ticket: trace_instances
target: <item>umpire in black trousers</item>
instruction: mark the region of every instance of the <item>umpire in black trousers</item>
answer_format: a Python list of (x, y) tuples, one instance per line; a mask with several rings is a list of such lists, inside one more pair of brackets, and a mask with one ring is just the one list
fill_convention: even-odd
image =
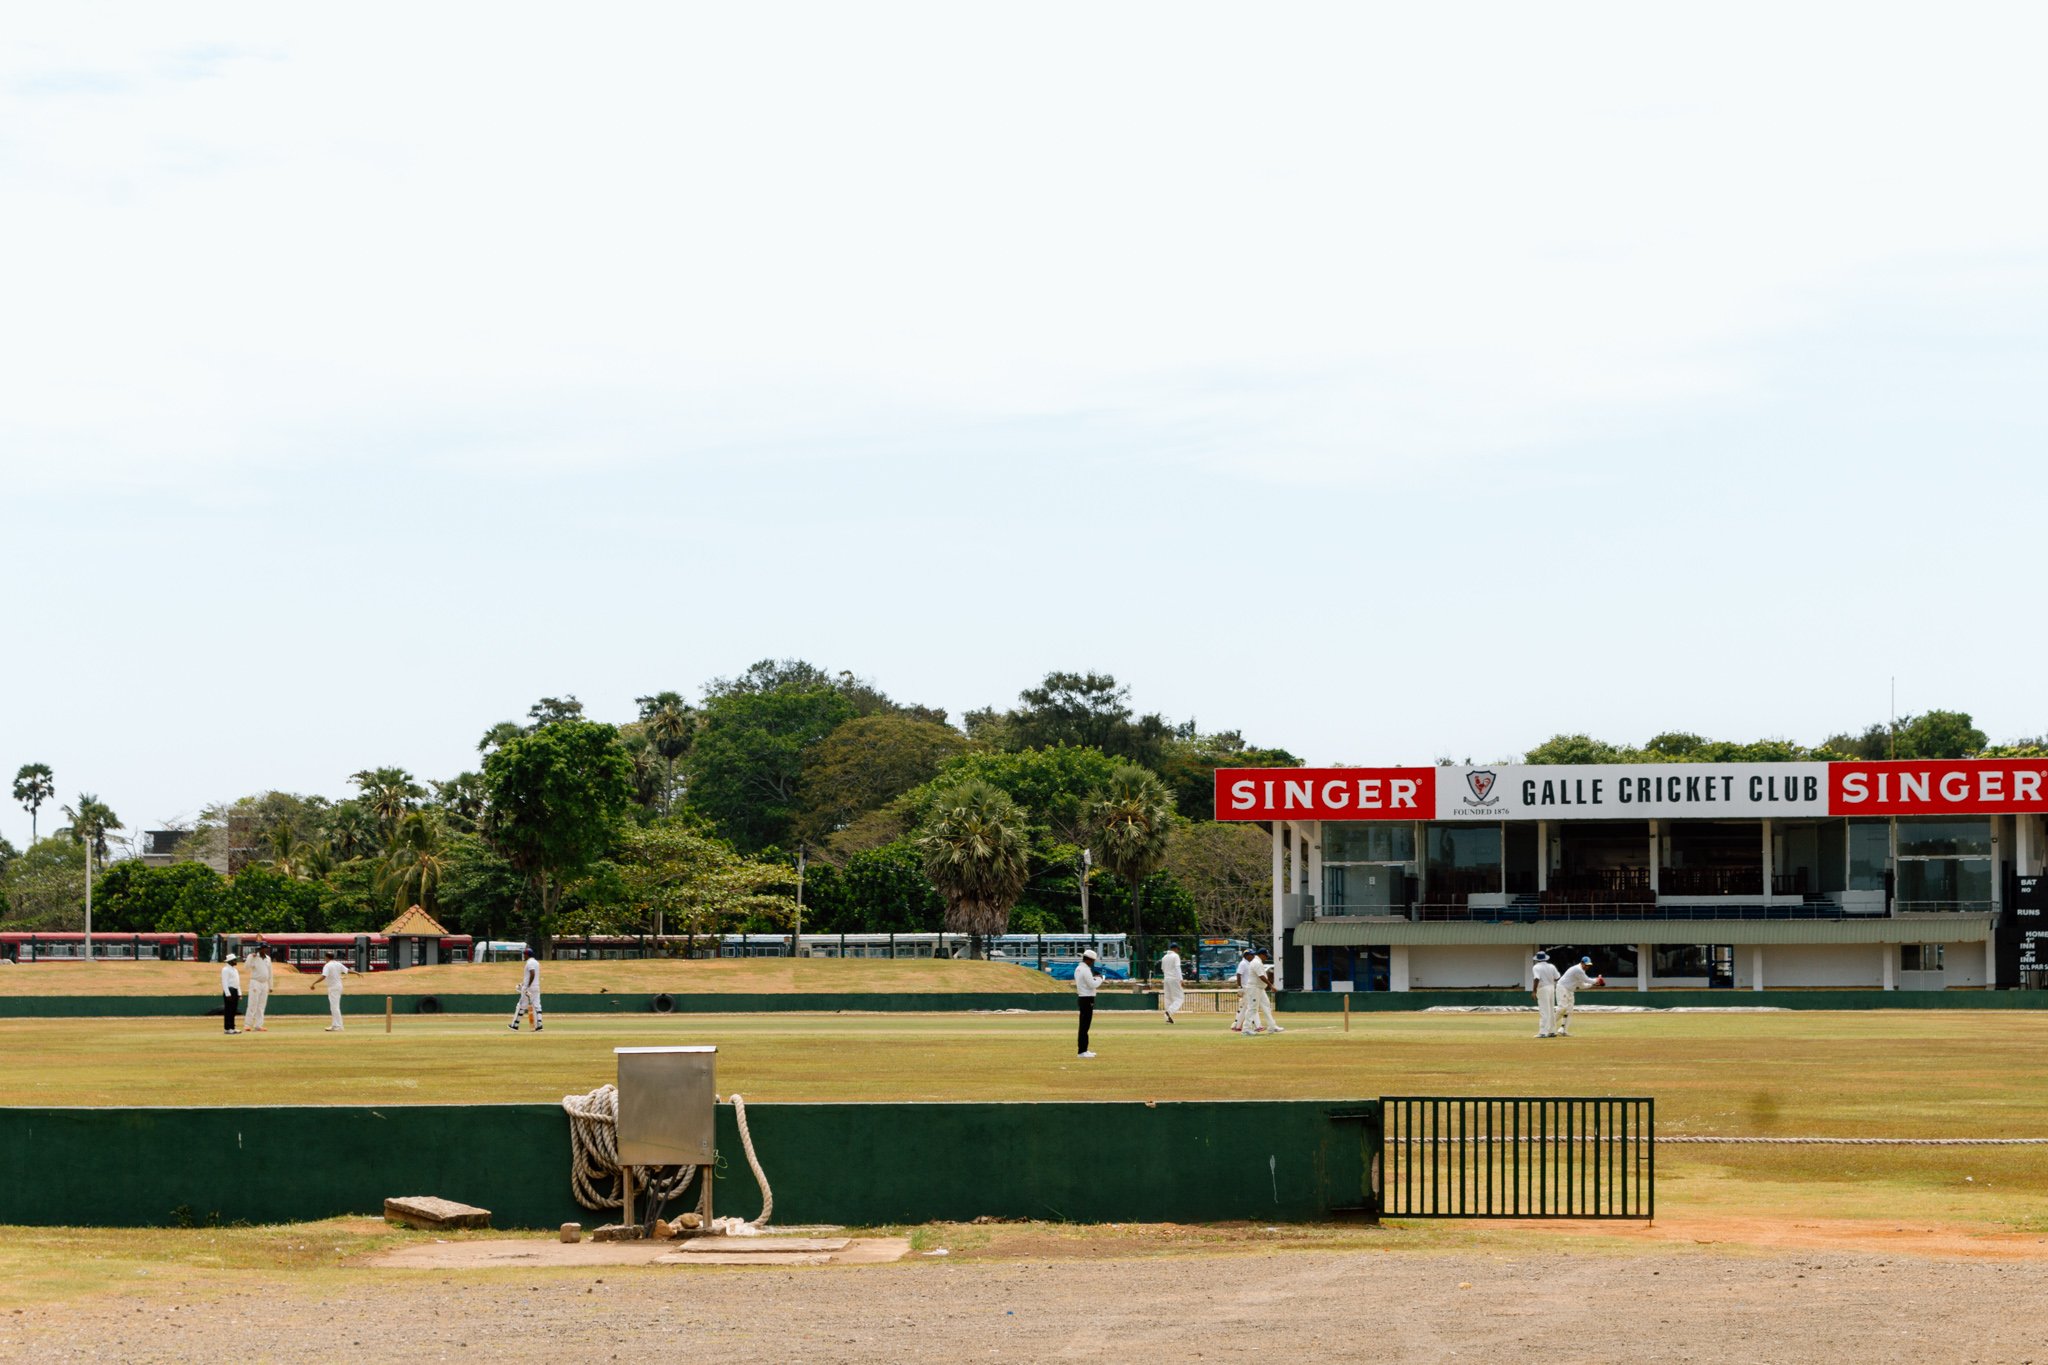
[(1093, 1059), (1096, 1055), (1090, 1048), (1089, 1035), (1095, 1003), (1095, 997), (1100, 978), (1096, 971), (1096, 954), (1092, 948), (1083, 951), (1081, 962), (1077, 963), (1074, 976), (1077, 994), (1078, 1012), (1078, 1057), (1084, 1059)]

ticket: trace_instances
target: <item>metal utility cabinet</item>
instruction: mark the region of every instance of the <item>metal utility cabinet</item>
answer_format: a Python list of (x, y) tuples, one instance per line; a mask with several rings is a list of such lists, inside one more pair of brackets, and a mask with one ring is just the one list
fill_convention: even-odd
[(708, 1217), (711, 1169), (715, 1162), (715, 1046), (616, 1047), (617, 1143), (619, 1164), (626, 1169), (624, 1221), (633, 1222), (631, 1169), (638, 1167), (693, 1166), (701, 1168)]

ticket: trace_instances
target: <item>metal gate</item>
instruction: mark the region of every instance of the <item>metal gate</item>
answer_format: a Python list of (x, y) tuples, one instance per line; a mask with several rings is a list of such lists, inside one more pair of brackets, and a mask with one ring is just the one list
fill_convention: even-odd
[(1654, 1218), (1654, 1101), (1648, 1098), (1384, 1096), (1381, 1212), (1388, 1217), (1647, 1219)]

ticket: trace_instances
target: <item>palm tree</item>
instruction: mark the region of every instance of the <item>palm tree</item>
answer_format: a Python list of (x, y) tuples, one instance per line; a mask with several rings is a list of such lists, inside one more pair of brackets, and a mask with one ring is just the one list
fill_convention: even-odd
[(36, 840), (37, 818), (40, 805), (51, 798), (55, 793), (53, 772), (48, 764), (28, 763), (19, 768), (13, 783), (13, 797), (30, 812), (32, 825), (31, 844)]
[(1142, 882), (1164, 864), (1175, 811), (1174, 797), (1157, 775), (1142, 767), (1126, 764), (1114, 769), (1102, 788), (1093, 795), (1088, 807), (1088, 821), (1098, 861), (1111, 872), (1128, 880), (1132, 889), (1132, 936), (1142, 936)]
[(401, 914), (409, 905), (418, 904), (430, 914), (434, 912), (439, 883), (448, 866), (443, 828), (430, 812), (415, 811), (407, 814), (399, 824), (384, 866), (383, 881), (386, 888), (394, 892), (396, 911)]
[(664, 691), (653, 695), (636, 699), (640, 709), (640, 719), (655, 750), (666, 764), (662, 798), (663, 815), (669, 814), (675, 786), (676, 765), (691, 746), (700, 718), (676, 691)]
[(88, 874), (94, 857), (103, 865), (109, 854), (108, 831), (125, 828), (118, 816), (92, 793), (81, 793), (77, 807), (66, 806), (62, 809), (71, 822), (70, 828), (72, 840), (86, 844), (88, 855)]
[(272, 868), (286, 877), (301, 878), (308, 876), (307, 863), (313, 852), (313, 845), (301, 838), (289, 820), (280, 820), (270, 828), (264, 838), (270, 852), (269, 863)]
[(360, 798), (339, 802), (328, 814), (326, 820), (327, 842), (335, 856), (345, 861), (377, 851), (382, 847), (382, 831), (378, 821)]
[(986, 936), (1006, 931), (1010, 913), (1027, 882), (1029, 876), (1025, 812), (1005, 793), (983, 780), (970, 780), (939, 794), (934, 813), (916, 840), (927, 876), (947, 902), (946, 930)]
[(399, 822), (427, 793), (407, 771), (397, 766), (355, 772), (350, 779), (362, 793), (361, 799), (380, 824), (386, 846), (392, 842)]

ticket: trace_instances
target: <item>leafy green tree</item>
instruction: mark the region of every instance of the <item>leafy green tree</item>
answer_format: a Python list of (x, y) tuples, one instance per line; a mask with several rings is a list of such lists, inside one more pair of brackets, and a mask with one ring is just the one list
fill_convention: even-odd
[(1008, 795), (1034, 819), (1035, 840), (1049, 853), (1049, 844), (1060, 842), (1078, 845), (1086, 840), (1088, 805), (1095, 792), (1105, 785), (1119, 764), (1096, 749), (1066, 747), (1010, 752), (971, 751), (948, 760), (931, 782), (907, 794), (904, 799), (914, 824), (927, 820), (939, 794), (970, 780), (986, 781)]
[(693, 821), (667, 819), (625, 833), (616, 859), (630, 918), (613, 931), (652, 933), (707, 933), (741, 931), (752, 926), (784, 930), (793, 922), (796, 908), (792, 894), (792, 877), (787, 868), (746, 858)]
[(1561, 764), (1610, 764), (1630, 761), (1626, 748), (1580, 733), (1555, 735), (1528, 751), (1524, 756), (1524, 763), (1542, 765)]
[(1006, 794), (986, 781), (969, 780), (940, 793), (931, 820), (920, 831), (917, 842), (925, 874), (946, 902), (946, 930), (983, 935), (1001, 934), (1029, 876), (1026, 816)]
[(447, 827), (457, 833), (474, 833), (483, 816), (486, 804), (486, 789), (481, 773), (463, 772), (446, 781), (433, 781), (434, 800)]
[(1271, 930), (1270, 842), (1256, 826), (1232, 822), (1177, 822), (1169, 840), (1165, 871), (1191, 897), (1199, 933), (1235, 937), (1253, 930)]
[(439, 910), (437, 917), (454, 932), (467, 933), (481, 939), (504, 937), (519, 921), (519, 902), (526, 883), (518, 871), (477, 835), (453, 834), (448, 839), (445, 865), (438, 888)]
[(60, 834), (37, 842), (11, 861), (0, 884), (0, 897), (8, 906), (5, 928), (21, 931), (74, 932), (83, 928), (86, 844)]
[(40, 806), (52, 798), (55, 793), (53, 771), (49, 765), (40, 763), (29, 763), (21, 766), (15, 777), (12, 790), (14, 799), (26, 809), (31, 816), (31, 846), (35, 843), (37, 837), (37, 820)]
[(703, 711), (703, 721), (688, 758), (690, 805), (711, 819), (720, 833), (743, 852), (786, 843), (801, 808), (799, 790), (807, 758), (815, 747), (854, 714), (853, 704), (831, 684), (790, 680), (765, 689), (736, 688), (709, 696)]
[(1156, 774), (1132, 763), (1117, 768), (1091, 802), (1088, 815), (1096, 861), (1112, 874), (1123, 877), (1132, 887), (1131, 932), (1143, 934), (1143, 882), (1164, 865), (1175, 815), (1173, 797)]
[(485, 759), (484, 776), (489, 792), (484, 834), (498, 853), (522, 874), (528, 890), (525, 907), (530, 937), (545, 943), (567, 884), (603, 857), (610, 848), (631, 795), (630, 766), (613, 726), (565, 718), (504, 744)]
[(806, 887), (806, 927), (821, 932), (919, 933), (940, 931), (944, 926), (945, 902), (924, 872), (922, 855), (913, 841), (906, 838), (850, 855), (841, 867), (813, 863)]
[(88, 864), (95, 862), (103, 865), (109, 856), (109, 833), (124, 828), (119, 818), (108, 805), (90, 793), (82, 793), (76, 806), (65, 805), (62, 810), (70, 821), (70, 835), (73, 840), (84, 843), (88, 852)]
[(373, 856), (384, 848), (383, 827), (378, 816), (361, 799), (350, 799), (335, 804), (324, 821), (326, 840), (336, 857), (343, 861)]
[(1175, 798), (1176, 809), (1192, 818), (1213, 817), (1214, 775), (1218, 767), (1299, 767), (1303, 760), (1285, 749), (1255, 747), (1246, 743), (1239, 731), (1176, 737), (1166, 741), (1155, 767)]
[[(1147, 959), (1154, 962), (1164, 947), (1155, 941), (1162, 934), (1193, 934), (1200, 929), (1200, 916), (1191, 892), (1163, 869), (1144, 878), (1137, 888), (1122, 880), (1107, 877), (1096, 883), (1090, 920), (1095, 931), (1143, 933), (1155, 940), (1147, 945)], [(1075, 926), (1065, 922), (1049, 923), (1042, 929), (1028, 929), (1012, 920), (1018, 932), (1071, 932)], [(1137, 901), (1142, 896), (1145, 922), (1141, 930), (1137, 925)]]
[(934, 777), (948, 760), (966, 752), (968, 740), (951, 727), (898, 714), (879, 714), (848, 719), (819, 741), (806, 759), (800, 786), (801, 813), (795, 831), (813, 842), (842, 829), (862, 814), (880, 809), (898, 797)]
[(0, 837), (0, 877), (4, 877), (7, 866), (19, 855), (19, 851), (5, 837)]
[(223, 896), (227, 881), (204, 863), (182, 862), (152, 868), (134, 859), (118, 862), (95, 879), (94, 906), (95, 930), (141, 932), (168, 930), (181, 899), (189, 897), (194, 903)]
[(1895, 725), (1873, 724), (1857, 735), (1837, 734), (1824, 741), (1824, 746), (1856, 759), (1956, 759), (1974, 757), (1987, 748), (1988, 736), (1975, 726), (1968, 712), (1935, 710), (1899, 718)]
[(581, 721), (584, 717), (584, 705), (571, 693), (565, 698), (544, 697), (529, 709), (527, 732), (531, 733), (547, 726), (569, 721)]
[(1135, 715), (1129, 703), (1129, 690), (1108, 674), (1052, 672), (1037, 686), (1020, 692), (1021, 706), (1000, 715), (990, 710), (971, 711), (966, 718), (969, 736), (1008, 750), (1062, 746), (1093, 748), (1115, 757), (1154, 767), (1160, 760), (1166, 743), (1177, 731), (1158, 714)]
[(519, 725), (510, 721), (502, 721), (491, 727), (480, 740), (477, 747), (479, 753), (487, 755), (510, 740), (526, 732)]
[(323, 889), (318, 885), (281, 874), (265, 866), (251, 864), (223, 883), (207, 884), (202, 878), (189, 878), (177, 887), (173, 908), (160, 927), (166, 931), (189, 932), (204, 936), (228, 932), (259, 933), (321, 932), (325, 926), (322, 922)]

